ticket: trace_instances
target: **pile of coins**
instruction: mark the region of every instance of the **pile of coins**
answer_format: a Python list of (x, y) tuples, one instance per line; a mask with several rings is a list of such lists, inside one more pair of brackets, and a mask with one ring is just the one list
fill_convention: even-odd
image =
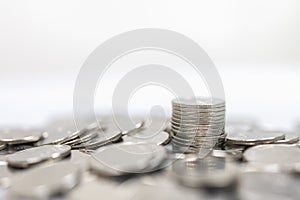
[(172, 101), (172, 109), (171, 130), (173, 138), (172, 140), (172, 144), (174, 152), (187, 153), (195, 153), (206, 150), (210, 151), (214, 146), (219, 145), (223, 143), (226, 136), (224, 129), (225, 123), (225, 103), (222, 99), (200, 98), (201, 97), (193, 99), (176, 99)]

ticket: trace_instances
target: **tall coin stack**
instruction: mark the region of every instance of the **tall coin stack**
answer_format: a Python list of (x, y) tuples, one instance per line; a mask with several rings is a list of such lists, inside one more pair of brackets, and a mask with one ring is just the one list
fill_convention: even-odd
[(179, 153), (207, 153), (211, 151), (214, 147), (220, 145), (224, 142), (226, 135), (224, 131), (225, 123), (225, 101), (220, 99), (201, 97), (190, 99), (174, 99), (172, 102), (172, 117), (171, 121), (172, 143), (173, 151)]

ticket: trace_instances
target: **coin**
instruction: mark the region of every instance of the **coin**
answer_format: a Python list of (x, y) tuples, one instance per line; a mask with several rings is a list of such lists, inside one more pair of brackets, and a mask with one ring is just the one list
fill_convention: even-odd
[(0, 144), (0, 151), (6, 148), (6, 145), (4, 144)]
[(80, 181), (81, 173), (80, 168), (76, 165), (72, 163), (68, 162), (58, 162), (53, 164), (31, 169), (31, 170), (25, 172), (18, 177), (13, 181), (10, 189), (11, 195), (20, 199), (49, 199), (55, 195), (60, 194), (65, 194), (72, 189), (78, 185)]
[(299, 135), (294, 132), (285, 132), (284, 135), (285, 133), (285, 138), (277, 141), (276, 140), (275, 144), (294, 144), (299, 142)]
[(13, 154), (8, 156), (7, 159), (8, 166), (16, 168), (27, 168), (31, 166), (32, 165), (40, 163), (49, 160), (56, 160), (65, 157), (70, 154), (71, 148), (70, 146), (64, 145), (44, 145), (46, 146), (41, 146), (32, 148), (17, 152)]
[(288, 145), (282, 144), (269, 144), (267, 145), (261, 145), (252, 147), (248, 149), (244, 152), (244, 157), (246, 161), (253, 163), (270, 165), (277, 166), (281, 169), (284, 170), (289, 170), (295, 166), (300, 165), (300, 149), (295, 146)]
[(163, 145), (168, 143), (170, 139), (170, 134), (164, 131), (159, 131), (157, 132), (150, 129), (146, 129), (141, 131), (132, 136), (127, 136), (123, 137), (123, 141), (126, 142), (130, 142), (137, 143), (142, 142), (153, 143), (157, 145)]
[(111, 145), (99, 150), (92, 154), (92, 158), (90, 164), (91, 170), (103, 176), (120, 176), (128, 174), (137, 173), (143, 173), (151, 171), (158, 167), (166, 157), (166, 152), (164, 148), (151, 143), (147, 143), (131, 144), (123, 143), (121, 144)]
[(267, 199), (278, 200), (286, 199), (291, 200), (295, 200), (299, 199), (300, 193), (299, 189), (300, 183), (298, 179), (288, 174), (282, 173), (275, 173), (253, 172), (249, 172), (241, 174), (239, 183), (239, 193), (241, 199), (250, 200), (256, 199), (257, 200), (263, 200)]
[(254, 131), (250, 132), (234, 132), (228, 133), (227, 138), (227, 142), (228, 144), (243, 145), (253, 145), (264, 144), (273, 143), (281, 139), (284, 139), (285, 137), (284, 133), (280, 132), (270, 131), (272, 132), (266, 131)]
[(10, 144), (18, 144), (31, 143), (36, 142), (43, 138), (43, 131), (39, 130), (18, 129), (17, 129), (4, 129), (0, 130), (0, 141), (1, 143)]
[(122, 132), (123, 131), (110, 129), (102, 133), (98, 134), (98, 136), (86, 142), (76, 145), (72, 146), (73, 149), (77, 149), (86, 148), (90, 149), (94, 148), (98, 148), (105, 145), (116, 142), (120, 141), (123, 135)]
[(226, 163), (224, 159), (213, 157), (207, 157), (203, 159), (187, 160), (178, 160), (172, 165), (173, 173), (174, 177), (181, 183), (187, 186), (192, 187), (205, 187), (222, 188), (227, 187), (237, 182), (238, 175), (238, 171), (236, 167), (231, 163)]
[(183, 98), (177, 98), (172, 101), (173, 106), (174, 105), (178, 105), (183, 107), (186, 106), (204, 107), (210, 108), (211, 107), (224, 107), (225, 105), (225, 104), (224, 100), (215, 98), (203, 97), (198, 97), (194, 98), (189, 98), (191, 99)]
[(77, 138), (64, 143), (64, 144), (73, 146), (78, 145), (82, 143), (88, 142), (89, 141), (97, 137), (98, 137), (99, 133), (100, 133), (99, 130), (95, 129), (96, 130), (86, 131), (80, 135), (81, 136)]

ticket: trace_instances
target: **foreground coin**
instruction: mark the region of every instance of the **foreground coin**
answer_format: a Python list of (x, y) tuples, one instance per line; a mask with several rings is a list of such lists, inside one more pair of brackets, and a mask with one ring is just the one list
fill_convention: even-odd
[(37, 130), (18, 129), (3, 129), (1, 130), (0, 131), (0, 141), (1, 143), (10, 144), (18, 144), (31, 143), (36, 142), (43, 138), (44, 134), (43, 131)]
[(32, 165), (40, 163), (49, 160), (53, 160), (60, 159), (69, 155), (71, 151), (71, 147), (66, 145), (46, 145), (44, 146), (36, 147), (17, 152), (7, 157), (7, 162), (10, 167), (19, 168), (27, 168), (31, 166)]
[(300, 196), (300, 183), (296, 176), (294, 177), (287, 174), (279, 173), (271, 173), (253, 172), (249, 172), (241, 175), (240, 180), (240, 187), (239, 191), (241, 199), (250, 200), (266, 200), (264, 199), (280, 200), (284, 199), (289, 200), (298, 200)]
[(159, 165), (163, 162), (166, 157), (166, 151), (162, 146), (158, 146), (154, 144), (149, 143), (145, 143), (133, 144), (121, 143), (123, 144), (110, 145), (103, 149), (100, 149), (96, 152), (92, 154), (92, 158), (90, 163), (90, 167), (92, 171), (100, 175), (105, 176), (120, 176), (128, 174), (142, 173), (149, 172), (156, 170)]
[(259, 131), (258, 131), (255, 131), (251, 132), (234, 132), (228, 133), (227, 138), (227, 142), (228, 144), (241, 145), (251, 145), (266, 144), (273, 143), (281, 139), (284, 139), (285, 137), (284, 133), (280, 132)]
[(267, 145), (261, 145), (249, 148), (244, 152), (244, 156), (245, 160), (252, 163), (270, 165), (275, 166), (280, 169), (285, 170), (292, 170), (295, 166), (299, 166), (300, 164), (300, 149), (295, 146), (288, 145), (282, 144), (269, 144)]
[(231, 163), (226, 163), (224, 159), (213, 157), (207, 157), (203, 159), (187, 160), (178, 160), (174, 163), (172, 168), (173, 170), (173, 175), (183, 184), (190, 187), (206, 187), (221, 188), (230, 186), (236, 183), (237, 179), (238, 172), (236, 167)]
[(53, 164), (37, 168), (34, 168), (30, 170), (25, 172), (20, 176), (13, 180), (12, 185), (10, 189), (10, 195), (18, 199), (49, 199), (55, 195), (64, 194), (71, 190), (79, 183), (81, 174), (79, 167), (69, 162), (59, 162)]

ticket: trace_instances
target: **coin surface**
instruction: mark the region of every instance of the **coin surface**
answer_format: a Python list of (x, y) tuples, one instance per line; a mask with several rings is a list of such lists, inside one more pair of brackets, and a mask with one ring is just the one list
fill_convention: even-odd
[(169, 142), (170, 138), (170, 134), (164, 131), (158, 131), (149, 129), (145, 129), (141, 131), (140, 131), (134, 135), (130, 136), (127, 136), (123, 137), (123, 141), (126, 142), (130, 142), (137, 143), (141, 142), (152, 143), (158, 145), (163, 145)]
[(224, 159), (213, 157), (207, 157), (203, 159), (188, 160), (182, 159), (184, 160), (178, 160), (174, 163), (172, 167), (173, 171), (173, 175), (182, 183), (190, 187), (201, 187), (205, 186), (212, 187), (227, 187), (231, 185), (237, 181), (238, 176), (237, 169), (234, 165), (230, 163), (226, 163)]
[(276, 140), (275, 144), (294, 144), (299, 142), (299, 134), (298, 134), (294, 132), (285, 132), (284, 135), (285, 133), (285, 138), (277, 141)]
[(0, 141), (1, 143), (10, 144), (18, 144), (31, 143), (36, 142), (43, 138), (43, 131), (39, 130), (18, 129), (17, 129), (4, 129), (0, 130)]
[(105, 148), (101, 149), (92, 154), (92, 158), (90, 164), (91, 170), (101, 175), (108, 176), (119, 176), (124, 175), (130, 173), (141, 173), (151, 171), (155, 169), (166, 157), (166, 152), (164, 148), (155, 144), (147, 143), (130, 144), (124, 143), (119, 144), (111, 145)]
[(10, 190), (12, 196), (16, 197), (20, 199), (49, 199), (55, 195), (61, 194), (65, 194), (79, 184), (81, 175), (80, 168), (76, 165), (70, 162), (61, 161), (53, 164), (31, 169), (25, 172), (13, 180)]
[(264, 144), (273, 143), (281, 139), (284, 139), (285, 137), (284, 133), (275, 131), (252, 131), (250, 132), (234, 132), (228, 133), (227, 138), (227, 142), (228, 144), (243, 145), (253, 145)]
[(269, 144), (267, 145), (261, 145), (252, 147), (248, 149), (244, 152), (244, 156), (245, 160), (252, 163), (265, 164), (269, 164), (276, 165), (280, 168), (284, 170), (289, 170), (289, 169), (294, 167), (295, 166), (300, 165), (300, 149), (295, 146), (282, 144)]
[(53, 160), (60, 159), (69, 155), (71, 151), (71, 147), (67, 145), (46, 145), (44, 146), (34, 147), (32, 148), (17, 152), (7, 157), (7, 162), (10, 167), (19, 168), (26, 168), (31, 166), (32, 165), (40, 163), (49, 160)]

